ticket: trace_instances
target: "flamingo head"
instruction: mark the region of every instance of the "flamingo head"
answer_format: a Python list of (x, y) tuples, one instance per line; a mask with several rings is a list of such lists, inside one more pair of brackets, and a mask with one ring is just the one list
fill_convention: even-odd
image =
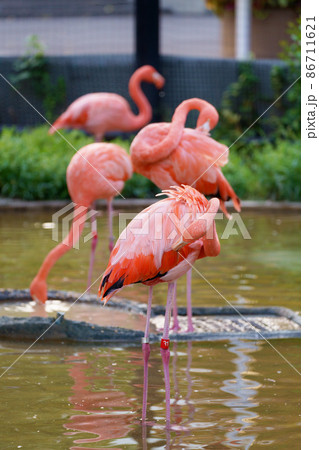
[(151, 83), (155, 85), (157, 89), (162, 89), (165, 83), (165, 81), (164, 77), (157, 72), (155, 68), (149, 65), (143, 67), (144, 72), (143, 75), (143, 80), (149, 83)]
[(45, 281), (40, 279), (36, 276), (33, 280), (30, 286), (30, 292), (32, 299), (36, 301), (44, 304), (46, 302), (47, 298), (47, 285)]
[(179, 250), (186, 245), (196, 241), (206, 236), (213, 236), (214, 224), (214, 220), (219, 207), (220, 203), (218, 198), (212, 198), (209, 202), (205, 213), (204, 213), (190, 224), (184, 231), (181, 237), (173, 244), (172, 248), (175, 252)]
[(201, 110), (198, 118), (196, 127), (207, 133), (211, 130), (217, 125), (219, 118), (218, 112), (217, 111), (214, 106), (210, 104), (205, 102), (206, 103), (205, 107)]

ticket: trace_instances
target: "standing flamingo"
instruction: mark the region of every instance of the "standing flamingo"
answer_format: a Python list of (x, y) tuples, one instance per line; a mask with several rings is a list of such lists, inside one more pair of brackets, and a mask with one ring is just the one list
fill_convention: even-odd
[(163, 87), (165, 80), (153, 67), (148, 65), (141, 67), (134, 72), (129, 82), (129, 94), (136, 104), (139, 110), (137, 116), (133, 113), (127, 100), (118, 94), (112, 93), (92, 93), (81, 96), (70, 105), (67, 109), (53, 124), (49, 131), (51, 135), (57, 130), (63, 128), (72, 128), (81, 129), (89, 133), (94, 135), (96, 142), (102, 141), (104, 134), (108, 132), (130, 132), (141, 128), (148, 123), (149, 123), (152, 117), (152, 110), (149, 102), (141, 88), (141, 82), (146, 82), (154, 84), (159, 90)]
[[(219, 118), (216, 110), (211, 104), (201, 99), (193, 98), (183, 102), (177, 107), (172, 119), (172, 123), (163, 123), (151, 124), (142, 129), (133, 140), (130, 150), (134, 171), (143, 175), (151, 180), (161, 189), (166, 189), (173, 185), (189, 184), (205, 195), (213, 195), (219, 198), (222, 211), (229, 217), (224, 202), (231, 198), (237, 211), (240, 211), (240, 202), (234, 191), (222, 173), (221, 169), (228, 161), (228, 148), (224, 145), (219, 143), (210, 137), (208, 132), (216, 126)], [(193, 332), (191, 297), (191, 269), (187, 274), (187, 301), (188, 331)], [(189, 112), (194, 109), (200, 111), (196, 129), (185, 128), (185, 123)], [(176, 297), (174, 303), (174, 322), (173, 329), (178, 331)]]
[[(188, 271), (195, 261), (206, 256), (217, 256), (221, 250), (216, 230), (214, 219), (219, 207), (219, 201), (216, 197), (209, 201), (195, 189), (189, 186), (176, 187), (162, 192), (168, 197), (146, 208), (135, 217), (121, 234), (110, 256), (109, 262), (101, 282), (99, 293), (102, 297), (106, 301), (125, 286), (135, 283), (142, 283), (151, 287), (148, 302), (145, 335), (143, 341), (144, 369), (144, 389), (142, 419), (145, 420), (146, 414), (148, 374), (148, 361), (150, 352), (149, 341), (150, 321), (152, 298), (152, 290), (154, 285), (161, 282), (168, 282), (168, 291), (163, 336), (161, 342), (161, 350), (164, 368), (166, 392), (166, 413), (167, 425), (170, 421), (170, 400), (169, 377), (169, 330), (172, 302), (177, 279)], [(190, 224), (181, 224), (181, 219), (189, 217)]]
[[(72, 225), (69, 234), (62, 242), (49, 252), (30, 286), (30, 291), (32, 298), (43, 303), (47, 300), (47, 284), (46, 280), (50, 270), (57, 260), (77, 243), (83, 230), (86, 216), (88, 210), (95, 200), (102, 198), (107, 200), (108, 206), (110, 251), (113, 247), (112, 212), (112, 200), (124, 188), (124, 182), (132, 176), (132, 168), (130, 158), (126, 151), (116, 144), (106, 143), (94, 143), (83, 147), (72, 158), (67, 169), (67, 184), (70, 196), (75, 205)], [(91, 284), (92, 271), (97, 239), (96, 215), (91, 218), (92, 242), (88, 280), (88, 289)]]

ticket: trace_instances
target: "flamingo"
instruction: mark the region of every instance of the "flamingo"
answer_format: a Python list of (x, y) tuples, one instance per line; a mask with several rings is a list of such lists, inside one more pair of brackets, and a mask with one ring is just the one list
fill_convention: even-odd
[[(106, 302), (117, 292), (125, 286), (135, 283), (142, 283), (150, 287), (147, 310), (145, 333), (142, 343), (144, 363), (144, 390), (142, 416), (143, 422), (146, 417), (148, 374), (148, 362), (150, 353), (149, 340), (151, 307), (153, 285), (163, 282), (168, 282), (168, 292), (163, 334), (161, 341), (161, 352), (163, 360), (166, 396), (166, 414), (167, 424), (170, 424), (170, 415), (169, 362), (169, 330), (171, 309), (177, 279), (188, 271), (195, 261), (206, 256), (217, 256), (221, 250), (216, 230), (214, 219), (219, 207), (219, 201), (216, 197), (209, 201), (200, 193), (192, 187), (184, 185), (180, 187), (176, 186), (161, 193), (168, 196), (145, 209), (135, 217), (121, 234), (110, 256), (109, 262), (102, 279), (99, 290), (99, 294)], [(187, 216), (189, 225), (181, 224), (181, 220)]]
[(164, 86), (165, 80), (152, 66), (147, 65), (141, 67), (134, 72), (129, 81), (129, 93), (139, 109), (139, 112), (136, 116), (132, 111), (129, 104), (126, 99), (119, 95), (114, 93), (92, 93), (84, 95), (75, 100), (59, 118), (54, 122), (49, 131), (49, 134), (53, 134), (57, 130), (63, 128), (72, 128), (81, 129), (89, 133), (94, 135), (96, 143), (102, 141), (104, 134), (108, 132), (130, 132), (141, 128), (151, 120), (152, 116), (152, 111), (151, 106), (141, 88), (141, 82), (153, 83), (158, 90)]
[[(47, 300), (47, 277), (51, 269), (57, 260), (77, 243), (83, 230), (88, 209), (99, 198), (106, 199), (108, 204), (109, 230), (109, 246), (111, 251), (113, 246), (112, 215), (113, 217), (112, 199), (122, 191), (125, 181), (132, 176), (132, 166), (129, 156), (123, 148), (115, 144), (107, 143), (94, 143), (85, 146), (78, 151), (72, 158), (67, 169), (67, 184), (70, 196), (74, 204), (73, 222), (69, 234), (61, 243), (51, 250), (44, 260), (37, 274), (30, 285), (30, 293), (33, 299), (43, 303)], [(88, 281), (88, 290), (91, 284), (92, 271), (97, 240), (97, 233), (96, 218), (94, 214), (91, 218), (92, 241)]]
[[(176, 109), (171, 123), (163, 123), (151, 124), (142, 129), (133, 140), (130, 149), (131, 157), (134, 171), (143, 175), (151, 180), (161, 189), (166, 189), (173, 185), (187, 184), (192, 186), (205, 195), (212, 195), (220, 198), (220, 207), (227, 217), (230, 217), (224, 203), (231, 198), (236, 210), (240, 212), (240, 200), (222, 173), (221, 169), (228, 161), (228, 147), (216, 141), (209, 136), (209, 131), (217, 125), (219, 117), (215, 107), (202, 99), (194, 98), (183, 101)], [(191, 269), (187, 274), (187, 301), (188, 331), (193, 332), (191, 297)], [(194, 109), (199, 111), (199, 115), (196, 129), (185, 128), (185, 123), (189, 112)], [(174, 303), (174, 319), (173, 330), (178, 331), (176, 297)]]

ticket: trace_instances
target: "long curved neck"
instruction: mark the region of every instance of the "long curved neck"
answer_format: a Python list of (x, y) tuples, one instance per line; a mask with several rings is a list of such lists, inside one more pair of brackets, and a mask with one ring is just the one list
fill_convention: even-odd
[(74, 246), (78, 241), (83, 230), (85, 223), (85, 218), (87, 211), (87, 207), (76, 205), (74, 211), (73, 219), (71, 228), (66, 238), (58, 245), (49, 252), (39, 270), (37, 275), (38, 279), (45, 281), (51, 269), (59, 258)]
[(135, 103), (138, 109), (138, 114), (134, 115), (132, 112), (132, 116), (130, 119), (130, 127), (134, 130), (142, 127), (147, 124), (151, 120), (152, 116), (152, 109), (150, 104), (141, 87), (141, 83), (143, 80), (143, 71), (137, 70), (130, 79), (129, 84), (129, 93), (132, 99)]
[[(194, 109), (201, 110), (205, 102), (201, 99), (193, 98), (182, 102), (176, 109), (172, 118), (172, 122), (168, 133), (162, 141), (155, 145), (151, 145), (144, 141), (142, 145), (138, 144), (138, 134), (134, 140), (133, 140), (131, 148), (132, 152), (132, 159), (137, 160), (142, 164), (149, 164), (158, 162), (168, 157), (173, 150), (178, 146), (182, 137), (187, 116), (190, 111)], [(135, 144), (138, 149), (134, 153)]]

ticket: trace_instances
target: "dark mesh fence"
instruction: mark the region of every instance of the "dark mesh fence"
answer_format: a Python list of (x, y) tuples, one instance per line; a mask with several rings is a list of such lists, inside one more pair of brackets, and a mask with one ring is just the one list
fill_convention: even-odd
[(0, 0), (0, 10), (1, 23), (0, 30), (0, 55), (12, 56), (21, 55), (25, 52), (26, 38), (31, 35), (36, 35), (44, 47), (46, 55), (113, 54), (132, 54), (134, 50), (134, 29), (133, 0), (108, 1), (100, 0)]
[[(11, 80), (17, 58), (25, 54), (28, 36), (36, 35), (44, 50), (53, 84), (61, 76), (65, 82), (65, 99), (55, 112), (60, 112), (77, 97), (86, 93), (103, 91), (119, 93), (128, 99), (128, 81), (136, 66), (135, 43), (135, 0), (0, 0), (0, 71), (6, 79)], [(176, 106), (187, 97), (201, 97), (219, 107), (224, 90), (238, 77), (238, 63), (231, 59), (217, 59), (222, 57), (221, 36), (221, 21), (211, 12), (206, 9), (204, 0), (160, 0), (160, 40), (161, 70), (166, 79), (166, 84), (158, 106), (162, 119), (169, 120)], [(0, 78), (0, 124), (32, 125), (43, 121), (4, 80)], [(260, 80), (259, 87), (266, 100), (271, 90), (269, 74), (273, 63), (269, 61), (253, 62), (255, 72)], [(26, 81), (19, 89), (35, 107), (45, 114), (41, 99), (36, 96), (30, 85), (30, 81)], [(262, 112), (264, 106), (260, 101), (256, 108)]]

